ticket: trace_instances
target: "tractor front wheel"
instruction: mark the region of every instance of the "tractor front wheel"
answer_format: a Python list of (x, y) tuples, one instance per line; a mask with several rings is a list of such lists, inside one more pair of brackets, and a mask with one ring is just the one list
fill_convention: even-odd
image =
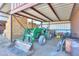
[(38, 40), (38, 42), (40, 45), (44, 45), (46, 43), (46, 39), (44, 35), (41, 35)]

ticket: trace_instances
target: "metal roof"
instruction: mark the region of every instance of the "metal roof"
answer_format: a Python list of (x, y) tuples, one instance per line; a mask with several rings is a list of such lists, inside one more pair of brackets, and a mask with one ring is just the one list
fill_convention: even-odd
[(36, 5), (26, 9), (19, 12), (17, 13), (23, 15), (29, 18), (37, 19), (43, 21), (51, 22), (60, 21), (70, 21), (71, 14), (74, 6), (76, 4), (72, 3), (40, 3)]

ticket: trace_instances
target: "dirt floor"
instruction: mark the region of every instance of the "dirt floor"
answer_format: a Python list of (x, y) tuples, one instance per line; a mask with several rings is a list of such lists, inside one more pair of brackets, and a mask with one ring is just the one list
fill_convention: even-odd
[[(50, 40), (47, 40), (47, 42), (44, 46), (43, 44), (42, 46), (35, 42), (34, 44), (34, 48), (33, 52), (31, 56), (68, 56), (68, 54), (66, 54), (66, 53), (61, 51), (59, 52), (55, 52), (54, 49), (56, 46), (58, 42), (58, 40), (54, 39)], [(6, 38), (0, 35), (0, 56), (19, 56), (17, 54), (13, 53), (10, 51), (9, 52), (9, 48), (8, 50), (10, 44), (10, 40), (9, 40)], [(22, 54), (22, 56), (23, 56), (23, 55)]]
[(10, 40), (9, 40), (1, 35), (0, 36), (0, 56), (7, 56), (11, 55), (11, 56), (16, 55), (12, 53), (8, 50), (8, 46), (10, 45)]
[(33, 56), (67, 56), (69, 55), (64, 52), (60, 51), (61, 52), (56, 52), (55, 49), (57, 45), (58, 41), (57, 39), (53, 39), (51, 40), (47, 40), (47, 43), (46, 44), (42, 46), (36, 43), (34, 43), (35, 53), (34, 52)]

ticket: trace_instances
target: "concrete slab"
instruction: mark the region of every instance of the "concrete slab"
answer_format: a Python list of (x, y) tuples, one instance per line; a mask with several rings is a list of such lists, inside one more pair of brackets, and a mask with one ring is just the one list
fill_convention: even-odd
[[(66, 56), (68, 55), (64, 52), (58, 52), (53, 55), (53, 50), (55, 52), (53, 49), (55, 48), (58, 42), (58, 40), (54, 39), (50, 40), (47, 40), (47, 43), (46, 44), (41, 46), (42, 45), (39, 45), (36, 41), (34, 44), (34, 54), (33, 52), (32, 56)], [(2, 36), (0, 36), (0, 56), (19, 56), (16, 54), (11, 52), (8, 48), (9, 44), (10, 46), (10, 41), (8, 40), (6, 40), (8, 39)], [(20, 55), (21, 55), (21, 54), (20, 53)], [(22, 56), (23, 56), (23, 55), (22, 54)]]

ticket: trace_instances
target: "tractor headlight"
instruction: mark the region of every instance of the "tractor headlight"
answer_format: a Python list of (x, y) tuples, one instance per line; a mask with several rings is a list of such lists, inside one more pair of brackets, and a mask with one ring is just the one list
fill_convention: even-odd
[(33, 33), (30, 34), (33, 36)]

